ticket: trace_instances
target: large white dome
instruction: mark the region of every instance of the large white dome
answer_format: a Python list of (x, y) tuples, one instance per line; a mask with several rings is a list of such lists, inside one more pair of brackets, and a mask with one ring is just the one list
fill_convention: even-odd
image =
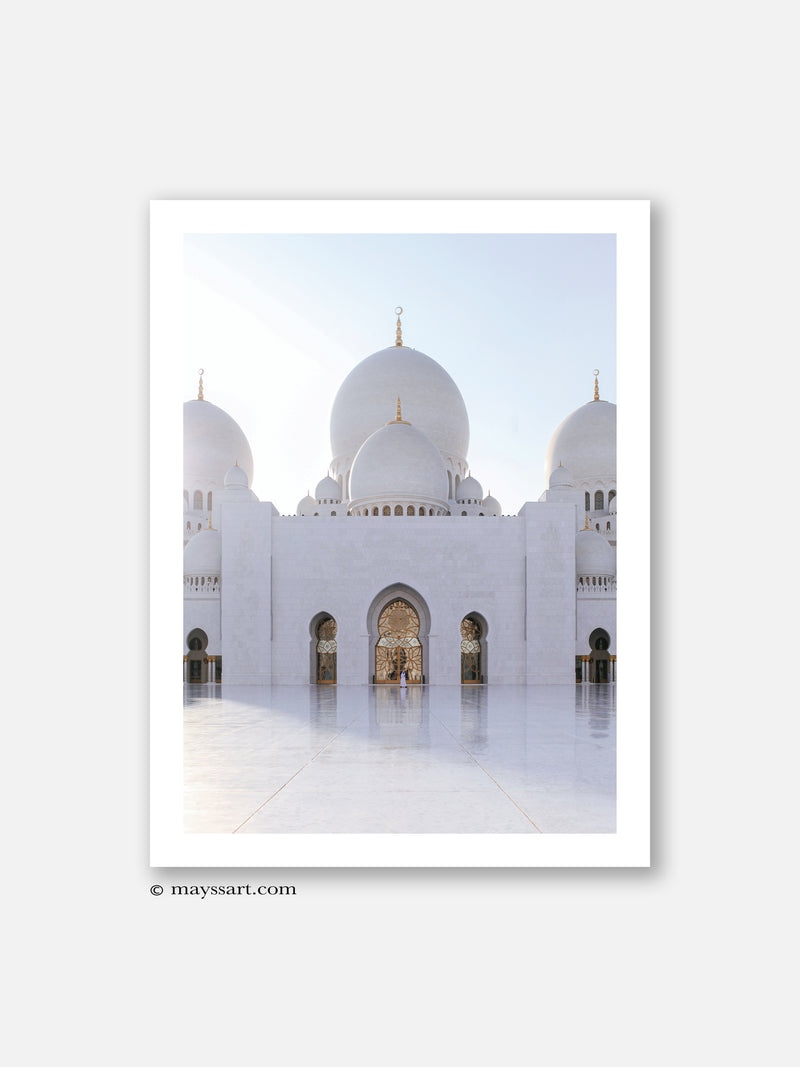
[(249, 444), (242, 430), (232, 417), (220, 408), (204, 400), (195, 399), (184, 403), (184, 489), (191, 490), (195, 487), (223, 487), (226, 473), (237, 463), (247, 475), (248, 485), (252, 484), (253, 470), (253, 458)]
[(403, 421), (396, 421), (385, 425), (368, 438), (356, 455), (351, 472), (351, 500), (353, 504), (395, 500), (408, 500), (435, 503), (445, 508), (448, 495), (447, 473), (441, 455), (433, 443), (415, 426)]
[(616, 481), (616, 405), (602, 400), (593, 400), (574, 411), (561, 422), (550, 439), (545, 459), (545, 479), (547, 485), (553, 471), (561, 464), (571, 472), (575, 486), (585, 481)]
[(395, 345), (375, 353), (363, 360), (346, 377), (335, 398), (329, 423), (333, 460), (353, 457), (369, 436), (382, 427), (400, 396), (404, 416), (435, 445), (442, 454), (465, 462), (469, 443), (469, 422), (464, 401), (454, 381), (440, 365), (424, 353), (408, 347)]

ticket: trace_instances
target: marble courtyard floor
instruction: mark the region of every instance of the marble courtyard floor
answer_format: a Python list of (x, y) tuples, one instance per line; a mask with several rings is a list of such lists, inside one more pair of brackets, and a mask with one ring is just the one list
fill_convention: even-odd
[(404, 690), (391, 686), (338, 687), (232, 686), (185, 685), (185, 831), (205, 833), (611, 833), (615, 831), (616, 724), (615, 686), (415, 686)]

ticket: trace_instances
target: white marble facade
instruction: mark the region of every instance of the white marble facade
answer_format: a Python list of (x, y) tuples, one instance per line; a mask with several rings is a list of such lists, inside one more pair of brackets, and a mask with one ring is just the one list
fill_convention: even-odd
[[(399, 343), (360, 362), (346, 379), (332, 409), (332, 464), (314, 494), (300, 501), (295, 516), (281, 516), (271, 502), (259, 502), (249, 488), (253, 461), (244, 435), (227, 415), (200, 395), (185, 405), (186, 484), (184, 491), (184, 675), (187, 681), (221, 676), (229, 685), (305, 685), (317, 683), (317, 625), (328, 616), (336, 621), (336, 684), (344, 686), (370, 685), (374, 680), (378, 617), (383, 607), (401, 597), (418, 615), (423, 681), (433, 686), (462, 683), (462, 621), (469, 615), (480, 627), (480, 677), (485, 685), (558, 684), (616, 680), (616, 521), (615, 406), (595, 397), (558, 425), (546, 457), (548, 488), (537, 502), (526, 503), (517, 515), (507, 516), (474, 478), (465, 478), (469, 426), (457, 386), (434, 360)], [(575, 470), (559, 462), (563, 450)], [(359, 498), (350, 500), (351, 481)]]

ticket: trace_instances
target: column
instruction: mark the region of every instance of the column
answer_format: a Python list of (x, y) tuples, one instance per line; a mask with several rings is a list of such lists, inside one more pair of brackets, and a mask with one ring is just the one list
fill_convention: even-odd
[(589, 665), (589, 656), (582, 656), (582, 683), (584, 684), (588, 683)]
[(610, 655), (610, 682), (615, 684), (616, 680), (616, 655)]
[(187, 669), (188, 671), (187, 664), (188, 658), (185, 654), (183, 657), (183, 680), (185, 684), (187, 681)]
[(213, 684), (215, 681), (215, 657), (210, 655), (209, 660), (208, 680), (209, 684)]

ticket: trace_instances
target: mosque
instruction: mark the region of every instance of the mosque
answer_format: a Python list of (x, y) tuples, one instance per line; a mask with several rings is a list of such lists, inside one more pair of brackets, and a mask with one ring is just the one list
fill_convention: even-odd
[(246, 437), (234, 419), (203, 396), (202, 371), (197, 398), (184, 404), (184, 601), (183, 676), (186, 683), (325, 685), (468, 685), (612, 683), (616, 681), (616, 405), (600, 399), (596, 370), (593, 396), (555, 428), (544, 459), (546, 491), (510, 516), (472, 474), (468, 463), (469, 419), (458, 385), (434, 359), (404, 344), (398, 308), (395, 344), (363, 359), (345, 378), (334, 400), (330, 423), (332, 458), (327, 475), (298, 504), (295, 515), (282, 517), (272, 503), (259, 501), (251, 489), (254, 460)]

